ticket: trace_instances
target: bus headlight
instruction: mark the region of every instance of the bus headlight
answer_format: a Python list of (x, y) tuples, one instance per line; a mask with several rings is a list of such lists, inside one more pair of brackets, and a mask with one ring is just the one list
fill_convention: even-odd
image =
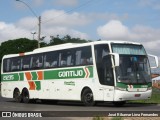
[(116, 87), (115, 86), (115, 90), (126, 91), (126, 88)]

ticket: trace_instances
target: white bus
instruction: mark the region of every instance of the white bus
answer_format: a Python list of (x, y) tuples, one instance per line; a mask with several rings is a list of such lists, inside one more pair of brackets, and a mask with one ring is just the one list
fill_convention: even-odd
[[(36, 100), (38, 99), (43, 100), (47, 99), (54, 100), (64, 100), (81, 101), (87, 106), (91, 106), (95, 104), (95, 102), (102, 101), (108, 101), (112, 102), (116, 105), (123, 105), (127, 101), (131, 100), (150, 99), (152, 91), (151, 73), (150, 70), (151, 68), (148, 60), (148, 56), (142, 44), (132, 42), (112, 41), (95, 41), (97, 42), (92, 42), (80, 44), (76, 44), (70, 43), (36, 49), (31, 52), (16, 54), (9, 55), (5, 55), (2, 60), (1, 75), (1, 93), (2, 97), (10, 98), (14, 98), (16, 102), (22, 102), (27, 103), (31, 100)], [(155, 55), (155, 60), (158, 66), (158, 61)]]

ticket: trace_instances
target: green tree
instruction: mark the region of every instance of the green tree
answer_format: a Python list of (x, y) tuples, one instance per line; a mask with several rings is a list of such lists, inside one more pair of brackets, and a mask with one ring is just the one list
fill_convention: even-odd
[(67, 35), (63, 37), (62, 40), (66, 43), (83, 43), (90, 42), (84, 39), (77, 38), (73, 38), (69, 35)]
[[(36, 47), (37, 49), (37, 44), (38, 44), (36, 40), (30, 40), (26, 38), (19, 38), (21, 39), (10, 40), (6, 41), (2, 43), (1, 42), (0, 51), (0, 65), (2, 61), (2, 58), (4, 55), (11, 54), (21, 53), (31, 51), (35, 49)], [(45, 46), (44, 42), (42, 45)]]
[(49, 44), (47, 45), (56, 45), (66, 43), (83, 43), (90, 42), (90, 41), (83, 39), (77, 38), (73, 38), (69, 35), (67, 35), (62, 38), (58, 37), (60, 36), (58, 35), (55, 37), (51, 36), (51, 39)]
[(35, 49), (36, 47), (37, 49), (37, 44), (38, 44), (36, 40), (30, 40), (26, 38), (19, 38), (21, 39), (10, 40), (6, 41), (2, 43), (1, 42), (0, 53), (0, 54), (1, 59), (3, 55), (9, 54), (13, 54), (25, 52), (31, 51)]
[(54, 45), (62, 44), (65, 43), (61, 38), (60, 39), (58, 34), (56, 37), (52, 36), (51, 37), (50, 43), (48, 44), (49, 46)]

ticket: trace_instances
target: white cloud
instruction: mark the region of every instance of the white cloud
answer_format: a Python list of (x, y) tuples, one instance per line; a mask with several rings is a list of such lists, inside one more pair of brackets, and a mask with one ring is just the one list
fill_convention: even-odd
[(44, 24), (48, 25), (51, 26), (49, 25), (60, 26), (80, 26), (88, 24), (90, 21), (87, 16), (84, 15), (76, 12), (70, 14), (65, 12), (66, 11), (60, 10), (48, 10), (42, 13), (42, 23), (44, 20)]
[(30, 37), (29, 32), (28, 30), (16, 27), (14, 24), (9, 24), (2, 22), (0, 22), (0, 27), (1, 25), (0, 30), (0, 41), (1, 39), (0, 43), (6, 40), (12, 39), (16, 39), (18, 37), (16, 36), (21, 37)]
[(160, 29), (155, 29), (150, 27), (139, 25), (134, 26), (133, 28), (129, 28), (122, 24), (120, 21), (116, 20), (111, 20), (106, 24), (102, 26), (98, 27), (97, 31), (98, 35), (104, 39), (108, 39), (112, 40), (116, 39), (117, 40), (123, 40), (139, 42), (143, 44), (146, 48), (147, 51), (152, 53), (153, 54), (160, 56), (159, 52), (160, 36)]
[(141, 40), (142, 42), (146, 42), (147, 41), (160, 39), (160, 29), (155, 29), (147, 26), (137, 25), (133, 26), (135, 27), (129, 28), (123, 24), (122, 23), (121, 21), (116, 20), (112, 20), (110, 21), (104, 25), (97, 28), (97, 31), (98, 35), (104, 39), (117, 39), (117, 38), (119, 39), (132, 40), (136, 41)]
[(103, 38), (108, 39), (124, 39), (128, 38), (129, 32), (127, 27), (123, 25), (120, 21), (116, 20), (112, 20), (103, 26), (98, 27), (97, 31), (99, 35)]
[(84, 39), (88, 39), (90, 37), (85, 33), (83, 33), (76, 30), (65, 27), (49, 27), (51, 28), (44, 29), (43, 32), (47, 37), (48, 35), (48, 39), (49, 41), (49, 36), (56, 36), (57, 35), (64, 36), (68, 34), (69, 35), (72, 37)]
[(38, 26), (38, 18), (34, 17), (26, 17), (21, 19), (16, 23), (15, 24), (16, 26), (22, 28), (24, 28), (30, 30), (35, 29), (36, 26)]
[(76, 6), (78, 4), (78, 0), (54, 0), (53, 3), (57, 5), (64, 6)]
[[(32, 36), (31, 32), (32, 32), (35, 30), (33, 30), (29, 29), (31, 28), (23, 25), (25, 24), (20, 24), (22, 25), (21, 27), (19, 23), (19, 27), (13, 24), (9, 24), (2, 22), (0, 22), (0, 43), (7, 40), (11, 39), (15, 39), (25, 37), (31, 39), (32, 39), (33, 36)], [(43, 35), (46, 36), (45, 41), (48, 42), (49, 42), (50, 38), (50, 36), (55, 36), (57, 35), (64, 36), (68, 34), (69, 35), (71, 35), (71, 37), (79, 38), (83, 39), (87, 39), (90, 37), (87, 34), (73, 29), (65, 27), (52, 27), (54, 26), (46, 27), (44, 26), (41, 33), (41, 38)], [(37, 35), (36, 33), (35, 38), (37, 38)], [(36, 31), (35, 29), (36, 32), (37, 33), (37, 29)], [(27, 24), (29, 24), (28, 22)]]
[[(88, 37), (88, 35), (84, 33), (73, 29), (74, 27), (79, 26), (83, 26), (89, 23), (90, 21), (87, 16), (84, 15), (76, 12), (70, 14), (65, 12), (66, 11), (60, 10), (46, 10), (48, 11), (44, 11), (41, 16), (42, 22), (42, 33), (47, 36), (54, 35), (54, 36), (58, 34), (60, 35), (64, 35), (68, 34), (72, 36), (73, 37), (77, 37), (87, 39)], [(37, 18), (30, 17), (26, 17), (18, 21), (16, 25), (20, 27), (22, 27), (32, 31), (34, 31), (33, 29), (37, 28)]]
[(155, 29), (150, 27), (139, 25), (137, 25), (130, 29), (131, 33), (130, 34), (130, 39), (140, 40), (144, 42), (153, 40), (157, 40), (160, 39), (160, 29)]
[[(74, 12), (75, 13), (68, 14), (70, 13), (65, 13), (65, 11), (59, 10), (51, 10), (47, 11), (46, 10), (43, 14), (42, 12), (42, 22), (41, 26), (42, 30), (41, 35), (48, 36), (44, 39), (46, 40), (50, 40), (49, 36), (52, 35), (56, 36), (58, 34), (61, 36), (67, 35), (68, 34), (74, 37), (85, 39), (89, 39), (89, 36), (85, 33), (79, 31), (74, 28), (74, 27), (87, 25), (90, 21), (87, 19), (88, 17), (82, 14)], [(2, 22), (0, 24), (0, 43), (6, 40), (19, 38), (22, 37), (26, 37), (32, 39), (32, 35), (31, 32), (36, 31), (34, 32), (38, 33), (38, 19), (35, 17), (26, 17), (21, 19), (15, 23), (9, 24)], [(55, 17), (53, 16), (57, 16), (54, 20), (50, 18), (54, 18)], [(46, 20), (50, 19), (50, 21), (45, 21), (46, 18)], [(37, 35), (36, 33), (35, 38), (37, 38)], [(44, 21), (46, 22), (43, 22)]]

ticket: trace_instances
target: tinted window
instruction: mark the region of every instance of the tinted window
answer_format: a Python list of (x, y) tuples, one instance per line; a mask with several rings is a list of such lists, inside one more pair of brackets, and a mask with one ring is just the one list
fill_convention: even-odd
[(21, 70), (22, 66), (21, 62), (21, 58), (20, 57), (16, 57), (9, 60), (11, 60), (11, 66), (10, 70), (13, 71), (17, 71)]
[(75, 57), (76, 65), (89, 65), (93, 64), (93, 60), (91, 51), (91, 47), (83, 47), (75, 49), (75, 53), (76, 59)]
[(96, 61), (97, 71), (100, 83), (104, 85), (109, 85), (113, 86), (114, 85), (113, 72), (111, 60), (111, 56), (109, 54), (109, 49), (108, 45), (95, 45), (95, 53)]
[(22, 70), (29, 70), (31, 67), (31, 56), (23, 56), (22, 59)]
[(58, 52), (46, 52), (48, 53), (44, 53), (44, 68), (53, 68), (58, 66), (58, 54), (59, 56)]
[(69, 66), (73, 66), (74, 64), (74, 53), (73, 49), (68, 49), (70, 50), (64, 50), (59, 53), (59, 65), (60, 67)]
[(43, 53), (30, 55), (16, 57), (5, 59), (4, 58), (3, 64), (3, 68), (4, 72), (8, 72), (24, 70), (32, 70), (50, 68), (64, 67), (77, 66), (92, 65), (93, 63), (92, 53), (91, 50), (91, 46), (87, 46), (85, 47), (81, 47), (69, 49), (63, 50), (54, 51), (50, 52)]
[(43, 54), (34, 54), (36, 55), (32, 55), (31, 58), (31, 69), (39, 69), (43, 68)]
[(3, 71), (5, 72), (9, 72), (10, 70), (10, 62), (11, 64), (10, 59), (4, 59), (3, 62)]

